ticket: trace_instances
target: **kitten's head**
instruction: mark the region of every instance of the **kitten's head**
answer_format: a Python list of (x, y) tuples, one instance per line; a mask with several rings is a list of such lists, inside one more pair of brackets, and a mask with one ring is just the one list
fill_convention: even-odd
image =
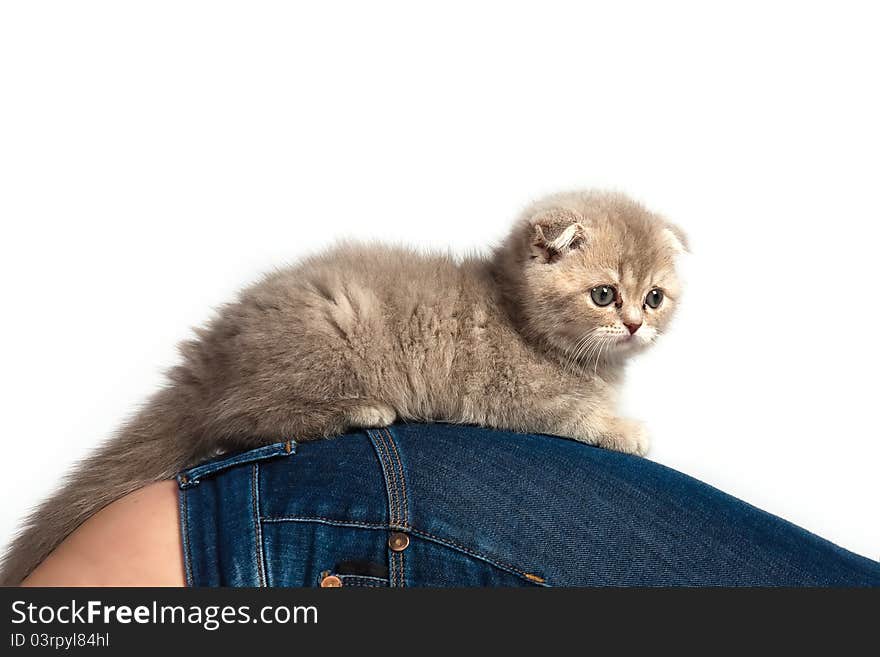
[(676, 257), (687, 249), (684, 232), (620, 193), (573, 192), (554, 195), (537, 202), (528, 209), (495, 255), (499, 279), (508, 300), (527, 337), (544, 343), (583, 363), (615, 361), (636, 353), (651, 344), (667, 326), (678, 302), (680, 288), (675, 269)]

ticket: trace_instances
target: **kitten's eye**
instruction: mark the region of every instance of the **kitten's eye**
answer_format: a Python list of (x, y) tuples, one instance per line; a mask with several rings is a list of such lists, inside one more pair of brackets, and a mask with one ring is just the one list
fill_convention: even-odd
[(591, 298), (596, 305), (602, 307), (609, 305), (615, 300), (616, 296), (615, 288), (607, 285), (594, 287), (591, 291)]
[(663, 292), (659, 289), (655, 288), (650, 291), (647, 295), (645, 300), (645, 304), (651, 308), (655, 309), (660, 306), (664, 298)]

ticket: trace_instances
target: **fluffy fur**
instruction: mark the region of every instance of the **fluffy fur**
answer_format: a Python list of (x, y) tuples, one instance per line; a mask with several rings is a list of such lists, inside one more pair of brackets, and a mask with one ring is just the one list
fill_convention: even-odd
[[(334, 436), (350, 428), (387, 426), (396, 419), (476, 424), (511, 430), (555, 434), (620, 451), (644, 455), (649, 443), (641, 424), (616, 416), (615, 399), (625, 359), (650, 345), (666, 327), (678, 301), (679, 285), (673, 264), (686, 243), (680, 230), (623, 195), (578, 191), (549, 197), (527, 209), (506, 240), (487, 257), (454, 258), (376, 245), (344, 245), (272, 274), (245, 291), (181, 348), (183, 362), (169, 371), (167, 384), (117, 434), (74, 470), (60, 490), (36, 510), (5, 556), (0, 584), (18, 584), (70, 533), (99, 509), (145, 484), (175, 476), (178, 471), (221, 451), (237, 450), (291, 438), (302, 441)], [(614, 302), (601, 307), (590, 294), (599, 285), (614, 289)], [(645, 302), (651, 289), (662, 289), (663, 302), (655, 309)]]

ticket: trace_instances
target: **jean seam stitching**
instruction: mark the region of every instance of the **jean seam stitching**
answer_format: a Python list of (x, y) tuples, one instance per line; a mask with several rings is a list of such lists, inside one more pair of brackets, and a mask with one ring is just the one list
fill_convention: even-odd
[(386, 487), (386, 493), (388, 498), (389, 512), (389, 520), (391, 524), (396, 524), (396, 508), (397, 504), (395, 487), (393, 486), (391, 481), (393, 476), (389, 471), (389, 463), (383, 452), (384, 443), (383, 439), (375, 432), (367, 430), (367, 434), (371, 437), (373, 445), (383, 473), (383, 477)]
[(189, 526), (189, 512), (187, 496), (188, 491), (185, 489), (180, 489), (181, 499), (181, 519), (183, 532), (185, 563), (185, 572), (188, 586), (194, 586), (194, 580), (192, 570), (192, 557)]
[(383, 432), (381, 438), (383, 447), (389, 466), (389, 471), (392, 475), (391, 480), (391, 484), (393, 488), (396, 502), (395, 507), (395, 513), (394, 524), (403, 524), (402, 499), (402, 493), (399, 478), (399, 474), (397, 470), (396, 465), (393, 460), (389, 444)]
[[(384, 433), (380, 430), (376, 432), (380, 438), (391, 476), (390, 486), (394, 492), (395, 504), (395, 513), (392, 520), (393, 524), (400, 524), (401, 515), (400, 511), (401, 501), (401, 495), (398, 483), (398, 475), (395, 463), (393, 462), (390, 449)], [(390, 557), (390, 561), (392, 565), (392, 580), (395, 587), (400, 586), (401, 573), (400, 554), (391, 550)]]
[(502, 569), (520, 576), (533, 584), (545, 584), (544, 578), (540, 583), (533, 579), (535, 575), (500, 561), (447, 539), (442, 538), (422, 530), (412, 529), (411, 532), (415, 535), (442, 544), (466, 554), (479, 558), (484, 561)]
[(255, 538), (255, 557), (258, 581), (258, 586), (263, 587), (267, 586), (262, 553), (262, 539), (261, 522), (259, 506), (259, 464), (255, 462), (252, 466), (252, 497), (254, 518)]
[[(379, 430), (383, 433), (387, 452), (390, 460), (392, 456), (392, 449), (395, 463), (392, 463), (392, 467), (396, 470), (396, 482), (400, 487), (399, 496), (400, 506), (398, 514), (398, 524), (404, 525), (408, 525), (408, 498), (405, 477), (402, 464), (393, 436), (387, 427), (384, 427)], [(398, 557), (398, 566), (396, 573), (400, 587), (405, 586), (405, 553), (402, 551), (395, 553)]]
[(401, 504), (396, 468), (391, 458), (390, 450), (384, 435), (380, 432), (377, 432), (388, 467), (388, 471), (390, 476), (389, 485), (394, 497), (394, 508), (392, 520), (393, 524), (399, 524), (400, 520), (400, 502)]
[[(394, 525), (398, 524), (399, 512), (399, 495), (397, 489), (397, 476), (384, 435), (378, 431), (366, 430), (367, 434), (370, 438), (382, 468), (389, 508), (389, 524)], [(388, 558), (389, 568), (389, 581), (392, 586), (397, 586), (399, 566), (396, 552), (391, 552)]]
[(401, 459), (392, 434), (386, 426), (383, 430), (394, 453), (394, 457), (396, 461), (398, 470), (402, 495), (402, 511), (401, 515), (402, 524), (408, 524), (408, 493), (406, 484), (406, 480)]
[(271, 516), (260, 519), (265, 523), (300, 522), (320, 522), (345, 527), (384, 530), (394, 529), (400, 527), (395, 525), (390, 525), (387, 523), (373, 523), (358, 521), (348, 521), (318, 516)]
[(277, 457), (294, 455), (296, 451), (296, 443), (293, 439), (269, 445), (244, 452), (238, 453), (216, 461), (192, 467), (182, 471), (180, 475), (186, 479), (186, 486), (196, 486), (202, 479), (214, 477), (238, 466), (256, 462), (269, 460)]
[(488, 564), (501, 570), (520, 577), (532, 584), (536, 585), (547, 586), (545, 581), (538, 582), (534, 579), (535, 575), (498, 559), (461, 545), (453, 541), (410, 526), (395, 526), (382, 523), (372, 523), (357, 521), (349, 521), (317, 516), (277, 516), (262, 518), (262, 522), (314, 522), (346, 527), (359, 528), (373, 530), (386, 530), (402, 529), (407, 531), (414, 536), (440, 544), (467, 555), (481, 560)]

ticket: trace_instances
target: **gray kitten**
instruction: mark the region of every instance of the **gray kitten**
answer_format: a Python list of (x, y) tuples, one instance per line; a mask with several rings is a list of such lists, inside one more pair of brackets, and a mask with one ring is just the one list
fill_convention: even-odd
[(550, 196), (529, 208), (503, 243), (488, 257), (454, 258), (377, 245), (343, 245), (272, 274), (243, 293), (181, 347), (183, 362), (169, 371), (169, 382), (118, 433), (75, 469), (62, 488), (36, 510), (5, 556), (0, 584), (17, 585), (71, 532), (102, 507), (149, 483), (173, 477), (178, 471), (222, 451), (239, 450), (291, 438), (301, 441), (335, 436), (351, 428), (387, 426), (397, 419), (475, 424), (509, 430), (554, 434), (629, 453), (645, 454), (649, 443), (642, 425), (615, 415), (615, 398), (626, 359), (651, 344), (668, 324), (680, 294), (674, 260), (686, 247), (682, 231), (620, 194), (580, 192)]

